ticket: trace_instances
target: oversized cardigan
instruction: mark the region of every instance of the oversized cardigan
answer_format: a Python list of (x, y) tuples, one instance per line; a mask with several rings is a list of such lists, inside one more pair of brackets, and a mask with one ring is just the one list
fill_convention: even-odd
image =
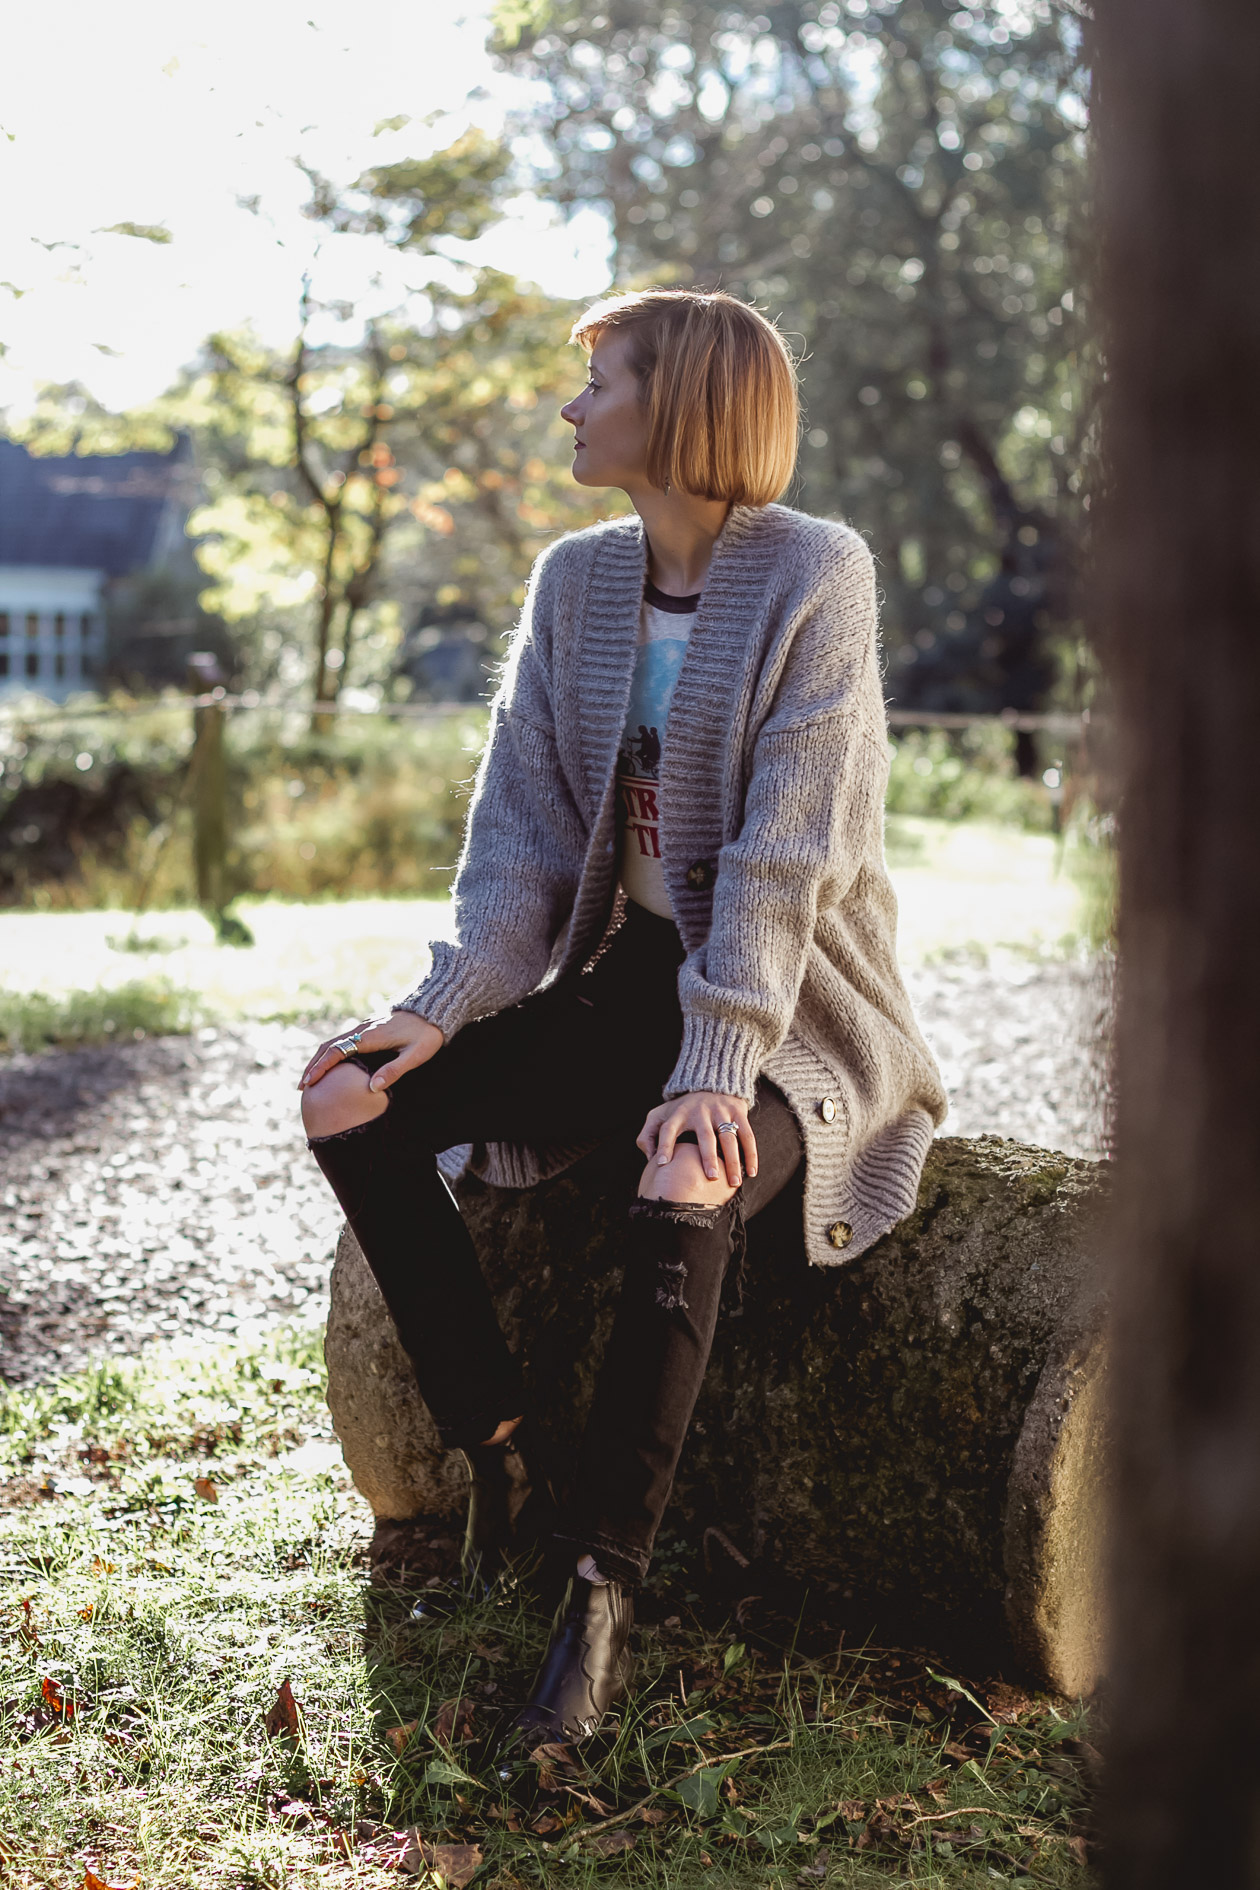
[[(924, 1156), (946, 1106), (938, 1070), (917, 1026), (895, 959), (896, 904), (883, 859), (883, 802), (889, 768), (872, 558), (851, 529), (775, 506), (733, 508), (717, 541), (664, 734), (659, 787), (661, 847), (670, 902), (686, 953), (678, 981), (683, 1019), (682, 1049), (663, 1095), (709, 1090), (751, 1100), (760, 1075), (779, 1087), (799, 1120), (805, 1145), (804, 1236), (809, 1260), (824, 1265), (855, 1257), (913, 1208)], [(538, 558), (490, 718), (454, 889), (456, 939), (434, 943), (431, 972), (401, 1004), (452, 1035), (471, 1020), (500, 1011), (592, 959), (607, 934), (616, 904), (616, 761), (631, 685), (646, 564), (644, 528), (635, 518), (614, 520), (560, 539)], [(497, 1144), (449, 1152), (446, 1173), (469, 1163), (492, 1184), (523, 1187), (562, 1169), (585, 1149)]]

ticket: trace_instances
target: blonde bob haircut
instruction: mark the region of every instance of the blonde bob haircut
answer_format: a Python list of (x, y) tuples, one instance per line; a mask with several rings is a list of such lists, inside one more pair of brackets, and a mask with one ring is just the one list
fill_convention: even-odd
[(647, 477), (656, 488), (674, 487), (694, 496), (759, 507), (779, 498), (793, 475), (798, 451), (799, 403), (795, 364), (786, 342), (772, 322), (728, 293), (651, 289), (602, 299), (574, 324), (570, 339), (590, 354), (603, 333), (624, 332), (631, 342), (630, 358), (648, 414)]

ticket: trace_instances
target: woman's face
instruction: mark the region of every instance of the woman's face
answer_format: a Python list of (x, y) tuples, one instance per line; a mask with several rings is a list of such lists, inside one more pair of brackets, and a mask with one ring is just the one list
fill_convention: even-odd
[(579, 395), (561, 410), (561, 417), (575, 427), (573, 475), (578, 483), (596, 487), (619, 487), (629, 492), (646, 485), (647, 415), (640, 398), (640, 383), (630, 363), (630, 338), (614, 330), (606, 330), (598, 337), (590, 357), (588, 382)]

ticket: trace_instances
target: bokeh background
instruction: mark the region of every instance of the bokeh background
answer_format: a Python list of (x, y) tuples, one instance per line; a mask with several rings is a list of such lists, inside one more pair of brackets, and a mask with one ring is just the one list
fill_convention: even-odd
[[(0, 1030), (12, 1050), (248, 1020), (290, 1024), (352, 1015), (412, 985), (438, 932), (494, 674), (532, 559), (556, 534), (625, 507), (622, 495), (575, 488), (558, 408), (582, 378), (568, 332), (577, 312), (611, 285), (696, 284), (743, 294), (778, 320), (801, 356), (806, 422), (790, 503), (856, 524), (879, 560), (892, 752), (887, 841), (902, 903), (902, 956), (937, 981), (926, 1021), (951, 1064), (943, 978), (969, 993), (972, 1049), (951, 1060), (962, 1091), (972, 1079), (995, 964), (1045, 987), (1044, 1009), (1079, 1048), (1072, 993), (1106, 981), (1112, 866), (1093, 741), (1098, 680), (1080, 619), (1098, 381), (1087, 310), (1087, 78), (1076, 11), (1048, 0), (816, 0), (766, 7), (502, 0), (463, 11), (385, 0), (362, 17), (322, 4), (130, 5), (109, 18), (75, 0), (63, 11), (9, 20), (0, 153), (7, 215), (0, 242)], [(1106, 1141), (1101, 1123), (1023, 1074), (1043, 1140), (1094, 1150)], [(1001, 1126), (963, 1100), (954, 1125)], [(59, 110), (50, 115), (41, 77), (56, 70)]]

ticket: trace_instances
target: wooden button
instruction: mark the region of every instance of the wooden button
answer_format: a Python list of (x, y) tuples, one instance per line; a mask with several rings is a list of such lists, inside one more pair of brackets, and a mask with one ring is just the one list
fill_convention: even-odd
[(833, 1246), (839, 1249), (846, 1248), (853, 1238), (853, 1231), (850, 1225), (842, 1221), (837, 1221), (829, 1226), (827, 1230), (827, 1238)]
[(823, 1098), (818, 1106), (818, 1112), (823, 1121), (827, 1123), (834, 1121), (836, 1114), (836, 1106), (834, 1100), (829, 1096)]
[(686, 871), (686, 880), (689, 887), (696, 891), (706, 890), (712, 887), (717, 877), (716, 867), (711, 861), (701, 860), (693, 863)]

